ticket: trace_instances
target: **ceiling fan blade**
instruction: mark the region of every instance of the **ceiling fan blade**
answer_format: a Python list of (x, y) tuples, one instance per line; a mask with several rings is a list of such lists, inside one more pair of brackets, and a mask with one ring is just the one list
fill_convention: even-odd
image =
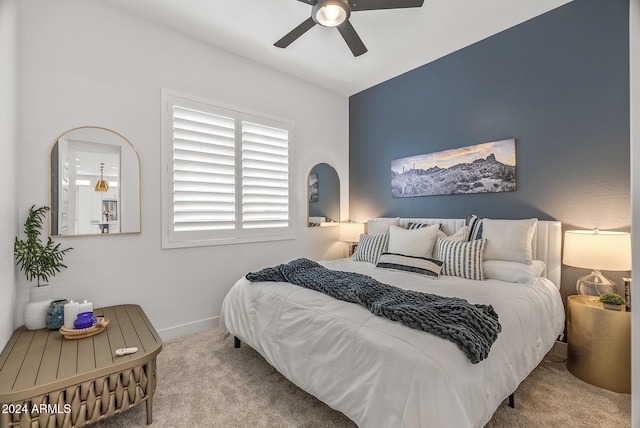
[(316, 4), (318, 0), (297, 0), (303, 3), (305, 3), (313, 6), (314, 5)]
[(359, 56), (367, 52), (367, 49), (349, 20), (345, 20), (342, 24), (338, 25), (337, 28), (340, 33), (355, 57)]
[(350, 5), (351, 11), (359, 11), (372, 10), (389, 9), (408, 8), (421, 7), (425, 0), (351, 0)]
[(312, 18), (309, 18), (303, 22), (275, 43), (274, 42), (274, 46), (282, 48), (285, 48), (305, 33), (317, 24)]

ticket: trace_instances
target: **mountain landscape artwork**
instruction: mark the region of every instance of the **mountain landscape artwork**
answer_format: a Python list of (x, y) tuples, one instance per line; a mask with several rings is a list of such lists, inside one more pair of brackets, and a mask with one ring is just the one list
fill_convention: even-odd
[(413, 156), (394, 160), (391, 164), (391, 184), (393, 197), (407, 197), (515, 191), (516, 187), (516, 169), (515, 138), (438, 152)]

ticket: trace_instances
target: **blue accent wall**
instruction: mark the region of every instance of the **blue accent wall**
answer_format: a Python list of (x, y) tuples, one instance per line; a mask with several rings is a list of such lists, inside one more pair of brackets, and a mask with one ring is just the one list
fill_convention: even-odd
[[(379, 216), (429, 217), (463, 217), (473, 212), (481, 217), (554, 219), (578, 228), (629, 229), (630, 219), (629, 4), (628, 0), (577, 0), (568, 4), (350, 97), (350, 218), (360, 221)], [(501, 193), (397, 198), (391, 196), (390, 163), (394, 159), (509, 138), (516, 138), (517, 170), (517, 191)]]

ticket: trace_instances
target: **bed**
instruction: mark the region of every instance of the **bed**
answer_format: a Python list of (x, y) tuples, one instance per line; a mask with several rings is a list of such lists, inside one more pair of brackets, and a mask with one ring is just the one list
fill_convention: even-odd
[[(285, 282), (252, 283), (243, 277), (233, 286), (223, 302), (220, 324), (224, 336), (233, 335), (257, 351), (275, 368), (296, 385), (345, 415), (362, 427), (482, 427), (488, 422), (497, 408), (542, 360), (564, 329), (564, 311), (559, 292), (560, 277), (561, 223), (548, 221), (536, 221), (529, 243), (532, 258), (544, 262), (541, 276), (534, 275), (530, 283), (490, 279), (481, 281), (441, 275), (438, 280), (413, 273), (379, 268), (375, 264), (347, 259), (319, 262), (333, 270), (359, 272), (396, 287), (447, 296), (462, 297), (471, 303), (492, 305), (498, 315), (502, 328), (486, 359), (474, 365), (452, 342), (374, 315), (363, 307)], [(410, 223), (437, 224), (443, 234), (452, 235), (466, 226), (464, 219), (395, 219), (398, 227), (407, 228)]]

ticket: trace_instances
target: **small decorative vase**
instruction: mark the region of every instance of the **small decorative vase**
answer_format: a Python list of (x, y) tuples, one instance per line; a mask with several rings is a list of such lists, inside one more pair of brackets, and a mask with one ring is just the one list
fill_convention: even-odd
[(32, 286), (30, 289), (30, 300), (25, 307), (24, 312), (24, 323), (26, 328), (30, 330), (35, 330), (45, 328), (46, 326), (47, 315), (50, 304), (52, 300), (50, 297), (53, 288), (49, 285), (43, 285), (41, 286)]
[(603, 303), (603, 307), (608, 310), (619, 311), (624, 311), (625, 307), (625, 305), (614, 305), (616, 304)]
[(51, 330), (60, 329), (64, 324), (64, 305), (69, 302), (65, 298), (60, 300), (56, 300), (51, 302), (48, 310), (46, 321), (46, 327)]
[(44, 301), (30, 302), (26, 304), (24, 311), (24, 319), (25, 327), (29, 330), (34, 330), (41, 329), (46, 327), (46, 322), (47, 314), (50, 304), (53, 300), (49, 299)]

